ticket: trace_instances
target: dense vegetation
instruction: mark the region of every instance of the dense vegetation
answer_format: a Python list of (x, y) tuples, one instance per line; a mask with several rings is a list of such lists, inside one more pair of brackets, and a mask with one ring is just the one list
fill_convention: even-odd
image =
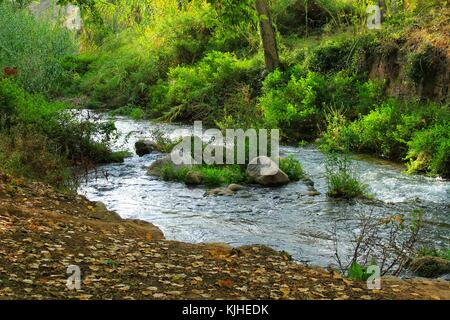
[[(178, 1), (147, 1), (127, 5), (121, 1), (115, 1), (115, 6), (105, 6), (100, 3), (85, 9), (85, 15), (91, 17), (82, 36), (83, 46), (87, 48), (82, 55), (74, 57), (72, 61), (76, 90), (90, 95), (90, 107), (106, 107), (137, 118), (146, 117), (188, 122), (199, 119), (222, 128), (237, 127), (280, 127), (288, 143), (318, 140), (324, 150), (363, 152), (407, 163), (409, 172), (420, 172), (449, 177), (449, 115), (448, 94), (433, 94), (425, 87), (433, 73), (448, 73), (448, 66), (441, 61), (440, 34), (433, 34), (424, 42), (411, 43), (415, 24), (426, 30), (431, 26), (442, 26), (448, 18), (448, 4), (440, 1), (390, 1), (398, 5), (402, 3), (404, 10), (395, 10), (388, 6), (382, 30), (367, 30), (365, 25), (367, 1), (321, 1), (283, 0), (270, 2), (275, 27), (282, 67), (267, 74), (258, 33), (258, 25), (244, 0), (238, 7), (242, 14), (225, 11), (233, 0), (221, 5), (214, 1), (187, 1), (180, 7)], [(391, 89), (395, 84), (388, 73), (384, 78), (371, 75), (375, 61), (388, 63), (393, 55), (400, 56), (403, 61), (399, 72), (407, 93), (397, 94)]]
[[(0, 80), (2, 150), (1, 169), (51, 181), (66, 181), (73, 164), (84, 162), (96, 163), (111, 160), (111, 153), (106, 144), (113, 135), (113, 124), (81, 123), (63, 109), (69, 108), (61, 103), (48, 102), (59, 96), (88, 96), (87, 108), (106, 108), (116, 113), (142, 118), (189, 122), (200, 120), (220, 128), (281, 127), (284, 141), (295, 144), (316, 141), (326, 151), (370, 153), (384, 158), (406, 162), (410, 173), (419, 172), (450, 177), (449, 93), (436, 92), (429, 84), (439, 87), (435, 75), (449, 74), (444, 33), (449, 11), (447, 2), (430, 0), (410, 1), (385, 1), (383, 29), (368, 31), (366, 8), (372, 1), (285, 0), (269, 1), (280, 61), (278, 69), (268, 69), (259, 31), (263, 27), (251, 1), (176, 0), (108, 1), (61, 0), (60, 4), (75, 3), (81, 7), (84, 25), (79, 35), (64, 29), (58, 23), (32, 17), (24, 8), (29, 1), (0, 1), (0, 66), (15, 66), (19, 71), (16, 77)], [(397, 71), (395, 79), (388, 73), (380, 77), (375, 74), (383, 67)], [(96, 132), (104, 133), (104, 143), (95, 142), (93, 137)]]
[(1, 21), (0, 34), (1, 43), (0, 58), (0, 66), (15, 66), (17, 74), (0, 78), (0, 171), (19, 176), (46, 182), (60, 188), (73, 190), (77, 184), (78, 173), (94, 164), (113, 161), (121, 161), (125, 154), (112, 152), (107, 145), (110, 140), (114, 138), (115, 131), (114, 124), (84, 119), (68, 110), (69, 106), (60, 102), (52, 102), (48, 100), (61, 92), (63, 84), (67, 81), (68, 74), (65, 68), (65, 59), (73, 55), (77, 45), (70, 33), (58, 25), (36, 19), (25, 12), (7, 3), (1, 3), (0, 8)]

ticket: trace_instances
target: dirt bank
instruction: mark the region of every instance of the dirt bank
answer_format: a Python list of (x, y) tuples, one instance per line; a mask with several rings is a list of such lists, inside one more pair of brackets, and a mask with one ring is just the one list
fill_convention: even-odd
[[(154, 225), (139, 221), (123, 220), (103, 207), (80, 196), (58, 192), (45, 185), (26, 182), (0, 173), (0, 299), (238, 299), (450, 299), (450, 286), (448, 282), (424, 280), (405, 281), (395, 278), (383, 278), (383, 291), (368, 291), (365, 284), (348, 280), (322, 269), (308, 267), (289, 261), (286, 256), (263, 246), (234, 248), (218, 244), (197, 245), (165, 240), (161, 231)], [(70, 291), (66, 287), (68, 265), (80, 266), (82, 279), (80, 291)]]

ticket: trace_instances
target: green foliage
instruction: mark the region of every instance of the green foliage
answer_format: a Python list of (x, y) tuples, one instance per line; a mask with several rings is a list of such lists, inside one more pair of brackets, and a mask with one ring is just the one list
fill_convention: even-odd
[(164, 118), (171, 121), (178, 120), (188, 120), (192, 119), (201, 120), (211, 123), (222, 116), (226, 98), (240, 88), (243, 83), (249, 83), (258, 76), (260, 69), (255, 60), (240, 60), (232, 54), (213, 51), (207, 54), (200, 62), (193, 66), (181, 66), (171, 69), (169, 73), (167, 96), (166, 103), (173, 108), (166, 114)]
[(367, 267), (363, 266), (361, 266), (358, 262), (354, 261), (348, 270), (348, 277), (351, 279), (363, 281), (367, 281), (372, 274), (367, 273)]
[(449, 141), (448, 126), (450, 114), (448, 106), (431, 103), (426, 104), (415, 102), (406, 103), (392, 98), (378, 106), (367, 115), (362, 115), (357, 121), (349, 122), (341, 112), (331, 112), (327, 117), (328, 127), (321, 140), (322, 148), (326, 150), (343, 150), (348, 149), (359, 152), (375, 154), (382, 157), (399, 161), (405, 159), (409, 161), (408, 172), (425, 172), (446, 177), (449, 175)]
[(424, 247), (420, 249), (418, 253), (418, 256), (425, 256), (438, 257), (446, 260), (450, 260), (450, 248), (446, 250), (443, 250), (435, 248)]
[(259, 101), (266, 120), (269, 125), (273, 127), (296, 128), (297, 132), (303, 133), (307, 135), (316, 129), (319, 120), (321, 109), (321, 104), (326, 89), (325, 79), (322, 75), (309, 71), (305, 77), (299, 77), (293, 74), (285, 84), (284, 76), (281, 71), (277, 70), (266, 78), (263, 84), (263, 95)]
[(18, 80), (23, 87), (29, 91), (42, 93), (47, 95), (57, 93), (61, 90), (61, 86), (66, 80), (67, 74), (63, 66), (63, 58), (76, 52), (76, 43), (74, 38), (69, 31), (55, 23), (52, 23), (45, 20), (39, 20), (30, 15), (27, 10), (17, 9), (8, 3), (4, 2), (0, 2), (0, 16), (2, 17), (0, 21), (0, 67), (17, 67), (18, 72), (17, 75)]
[(112, 153), (110, 149), (106, 144), (115, 137), (115, 128), (113, 123), (98, 123), (86, 120), (78, 120), (69, 112), (64, 110), (68, 107), (60, 103), (50, 103), (41, 95), (28, 93), (11, 80), (3, 79), (0, 83), (0, 133), (2, 137), (1, 160), (0, 167), (7, 172), (24, 175), (26, 177), (45, 181), (58, 187), (67, 188), (75, 187), (74, 176), (69, 167), (76, 165), (87, 167), (96, 163), (123, 161), (124, 153)]
[(368, 197), (367, 190), (367, 185), (360, 182), (355, 173), (355, 169), (350, 160), (346, 154), (340, 156), (331, 152), (327, 157), (326, 164), (326, 173), (328, 184), (328, 196), (334, 198), (339, 198), (348, 199)]
[(113, 116), (124, 116), (132, 118), (134, 120), (140, 120), (144, 118), (144, 112), (141, 108), (132, 106), (130, 105), (126, 105), (128, 106), (123, 107), (113, 110), (110, 114)]
[(406, 159), (409, 160), (408, 167), (408, 172), (428, 172), (435, 175), (440, 175), (446, 178), (450, 178), (450, 122), (447, 121), (442, 124), (438, 124), (434, 126), (416, 133), (408, 143), (409, 148), (407, 154)]
[(203, 167), (199, 170), (202, 175), (204, 184), (208, 186), (216, 186), (226, 184), (237, 183), (237, 184), (245, 182), (246, 178), (245, 174), (240, 166), (227, 166), (223, 167)]
[(333, 41), (329, 41), (322, 44), (313, 51), (315, 52), (308, 57), (308, 64), (309, 68), (313, 71), (324, 73), (341, 71), (349, 66), (349, 62), (354, 44), (352, 39), (347, 39), (339, 42)]
[[(140, 28), (136, 29), (128, 28), (106, 38), (103, 45), (95, 51), (96, 59), (90, 66), (90, 70), (82, 80), (80, 86), (82, 91), (92, 93), (92, 97), (108, 107), (120, 107), (127, 104), (144, 106), (154, 98), (147, 94), (157, 82), (166, 78), (169, 68), (186, 63), (193, 63), (201, 58), (204, 53), (208, 48), (214, 22), (211, 9), (204, 4), (196, 3), (181, 13), (172, 4), (154, 3), (154, 9), (158, 14), (150, 15), (151, 27)], [(150, 108), (156, 107), (152, 104)]]
[(304, 172), (300, 162), (291, 155), (290, 156), (286, 158), (282, 158), (281, 157), (279, 166), (282, 171), (286, 173), (291, 181), (298, 181), (304, 178)]

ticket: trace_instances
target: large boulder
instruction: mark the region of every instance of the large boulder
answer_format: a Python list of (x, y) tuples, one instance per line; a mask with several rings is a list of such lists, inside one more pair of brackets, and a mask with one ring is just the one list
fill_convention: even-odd
[(275, 187), (284, 185), (289, 184), (290, 180), (287, 174), (281, 170), (277, 164), (270, 158), (265, 156), (260, 156), (251, 161), (247, 167), (247, 174), (251, 179), (254, 182), (263, 186), (268, 187)]
[(149, 154), (160, 149), (158, 144), (156, 142), (148, 140), (140, 140), (136, 142), (135, 145), (136, 154), (141, 157), (145, 155)]

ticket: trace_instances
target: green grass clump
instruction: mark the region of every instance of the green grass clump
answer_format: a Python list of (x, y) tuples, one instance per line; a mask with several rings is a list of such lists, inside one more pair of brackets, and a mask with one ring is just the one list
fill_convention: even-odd
[(445, 178), (450, 178), (450, 122), (445, 122), (442, 124), (438, 124), (434, 126), (416, 133), (408, 143), (408, 151), (406, 159), (409, 160), (408, 167), (409, 172), (426, 172), (436, 175), (440, 175)]
[(261, 71), (260, 67), (257, 59), (249, 60), (238, 59), (234, 54), (211, 51), (203, 59), (193, 66), (181, 66), (171, 69), (169, 73), (165, 99), (165, 103), (170, 110), (164, 115), (164, 119), (171, 121), (184, 121), (193, 119), (202, 120), (210, 124), (224, 116), (225, 107), (227, 99), (231, 95), (239, 94), (243, 84), (252, 83)]
[(173, 181), (186, 182), (189, 173), (197, 173), (201, 178), (201, 184), (211, 187), (232, 184), (232, 183), (239, 184), (246, 181), (246, 177), (245, 172), (241, 167), (236, 165), (232, 166), (209, 166), (205, 165), (199, 166), (194, 166), (193, 168), (183, 167), (178, 168), (170, 163), (161, 167), (161, 177), (167, 181)]
[(144, 112), (141, 108), (132, 106), (125, 106), (111, 111), (111, 116), (122, 116), (129, 117), (134, 120), (140, 120), (144, 118), (145, 117), (145, 113)]
[(326, 173), (328, 185), (328, 190), (327, 195), (332, 198), (352, 199), (357, 198), (368, 198), (367, 190), (368, 186), (360, 182), (356, 175), (349, 159), (347, 155), (328, 154), (327, 158), (326, 169)]
[(282, 158), (281, 157), (279, 166), (282, 171), (286, 173), (291, 181), (298, 181), (304, 178), (304, 172), (300, 162), (291, 155), (290, 156), (286, 158)]

